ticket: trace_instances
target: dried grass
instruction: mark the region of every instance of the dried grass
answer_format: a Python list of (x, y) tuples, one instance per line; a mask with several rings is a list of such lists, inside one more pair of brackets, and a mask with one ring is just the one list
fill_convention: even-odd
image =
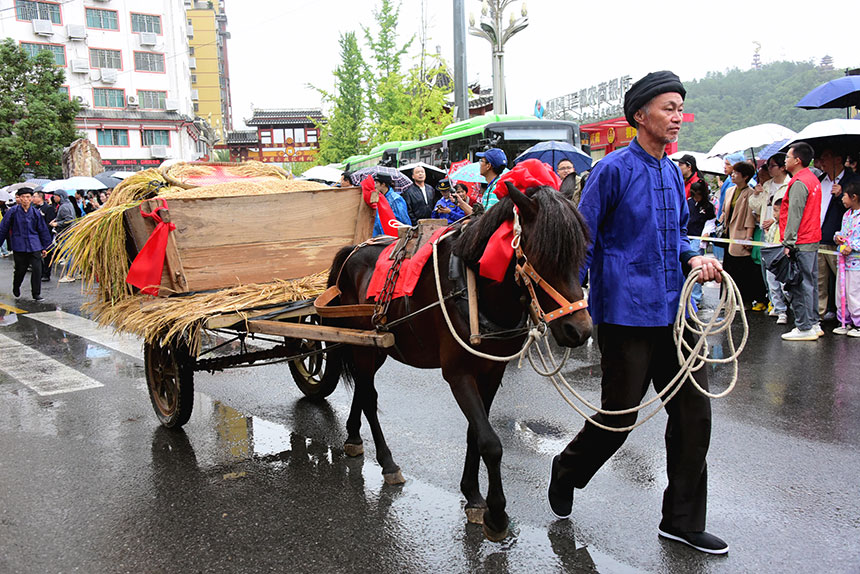
[(298, 191), (308, 191), (319, 190), (326, 186), (316, 182), (301, 180), (293, 180), (279, 181), (262, 178), (250, 178), (245, 180), (197, 187), (183, 192), (179, 195), (182, 199), (256, 195), (261, 195), (277, 193), (286, 193)]
[(201, 330), (209, 318), (238, 313), (238, 320), (245, 318), (244, 314), (254, 309), (285, 304), (314, 297), (326, 289), (327, 271), (306, 277), (290, 281), (279, 280), (265, 284), (244, 285), (211, 293), (203, 293), (167, 298), (155, 298), (145, 295), (132, 295), (114, 303), (100, 302), (89, 302), (85, 307), (101, 325), (110, 326), (119, 331), (138, 335), (150, 344), (166, 346), (177, 337), (184, 338), (194, 356), (199, 355)]

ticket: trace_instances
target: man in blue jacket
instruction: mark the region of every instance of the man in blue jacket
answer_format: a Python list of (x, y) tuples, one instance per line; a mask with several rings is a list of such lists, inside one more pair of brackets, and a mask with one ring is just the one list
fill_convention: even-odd
[(33, 299), (37, 301), (42, 301), (41, 292), (42, 260), (51, 244), (52, 240), (50, 232), (44, 217), (40, 211), (31, 205), (33, 189), (21, 188), (16, 193), (19, 203), (8, 211), (0, 223), (0, 243), (8, 238), (14, 256), (13, 293), (14, 297), (20, 297), (20, 288), (28, 269), (32, 267), (31, 276), (31, 287)]
[[(687, 267), (702, 267), (700, 281), (719, 280), (721, 267), (717, 260), (704, 257), (692, 250), (687, 235), (688, 209), (681, 172), (665, 153), (665, 146), (677, 139), (683, 117), (684, 88), (676, 74), (667, 71), (651, 73), (635, 83), (625, 95), (624, 112), (627, 120), (639, 133), (627, 148), (609, 154), (596, 165), (584, 189), (579, 206), (593, 239), (583, 274), (590, 268), (589, 309), (597, 329), (597, 340), (602, 358), (602, 409), (621, 410), (638, 406), (651, 383), (659, 393), (680, 369), (672, 331)], [(711, 428), (710, 400), (687, 382), (666, 405), (668, 417), (666, 437), (668, 486), (664, 494), (659, 536), (684, 543), (706, 553), (722, 554), (728, 551), (727, 543), (704, 531), (707, 487), (706, 460)], [(582, 488), (623, 443), (628, 433), (603, 430), (587, 421), (583, 429), (552, 462), (548, 496), (551, 509), (559, 519), (571, 515), (574, 488)], [(596, 414), (593, 420), (614, 428), (629, 427), (636, 419), (636, 414), (608, 416)], [(702, 388), (708, 388), (705, 368), (694, 374)]]

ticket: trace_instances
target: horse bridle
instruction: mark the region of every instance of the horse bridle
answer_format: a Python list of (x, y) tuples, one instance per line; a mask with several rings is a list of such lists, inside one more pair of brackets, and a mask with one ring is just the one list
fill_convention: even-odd
[[(528, 260), (521, 246), (521, 227), (517, 209), (514, 209), (514, 237), (512, 241), (516, 256), (515, 276), (517, 281), (526, 287), (530, 296), (530, 309), (537, 320), (547, 323), (588, 307), (587, 300), (583, 298), (574, 302), (569, 301), (546, 281), (540, 275)], [(544, 312), (538, 300), (535, 286), (540, 288), (560, 306), (550, 313)]]

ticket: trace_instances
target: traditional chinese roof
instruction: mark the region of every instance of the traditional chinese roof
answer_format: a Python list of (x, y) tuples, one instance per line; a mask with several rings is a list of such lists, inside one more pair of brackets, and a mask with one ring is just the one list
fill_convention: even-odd
[(312, 120), (322, 120), (324, 116), (321, 109), (311, 108), (305, 109), (254, 109), (252, 118), (244, 120), (247, 126), (260, 126), (284, 124), (305, 124), (310, 123), (309, 117)]
[(258, 136), (258, 132), (255, 130), (247, 130), (245, 131), (232, 131), (228, 132), (226, 141), (227, 145), (248, 144), (255, 144), (259, 143)]

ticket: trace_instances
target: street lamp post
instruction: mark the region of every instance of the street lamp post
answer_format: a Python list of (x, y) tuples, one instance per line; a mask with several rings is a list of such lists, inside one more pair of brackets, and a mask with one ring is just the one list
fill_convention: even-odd
[(474, 16), (470, 14), (470, 34), (486, 39), (492, 46), (494, 113), (499, 114), (507, 114), (504, 71), (504, 46), (511, 37), (528, 26), (528, 20), (526, 7), (523, 3), (521, 10), (521, 17), (517, 18), (513, 12), (507, 27), (504, 26), (503, 17), (504, 10), (515, 0), (486, 0), (482, 3), (481, 20), (479, 26), (476, 26)]

